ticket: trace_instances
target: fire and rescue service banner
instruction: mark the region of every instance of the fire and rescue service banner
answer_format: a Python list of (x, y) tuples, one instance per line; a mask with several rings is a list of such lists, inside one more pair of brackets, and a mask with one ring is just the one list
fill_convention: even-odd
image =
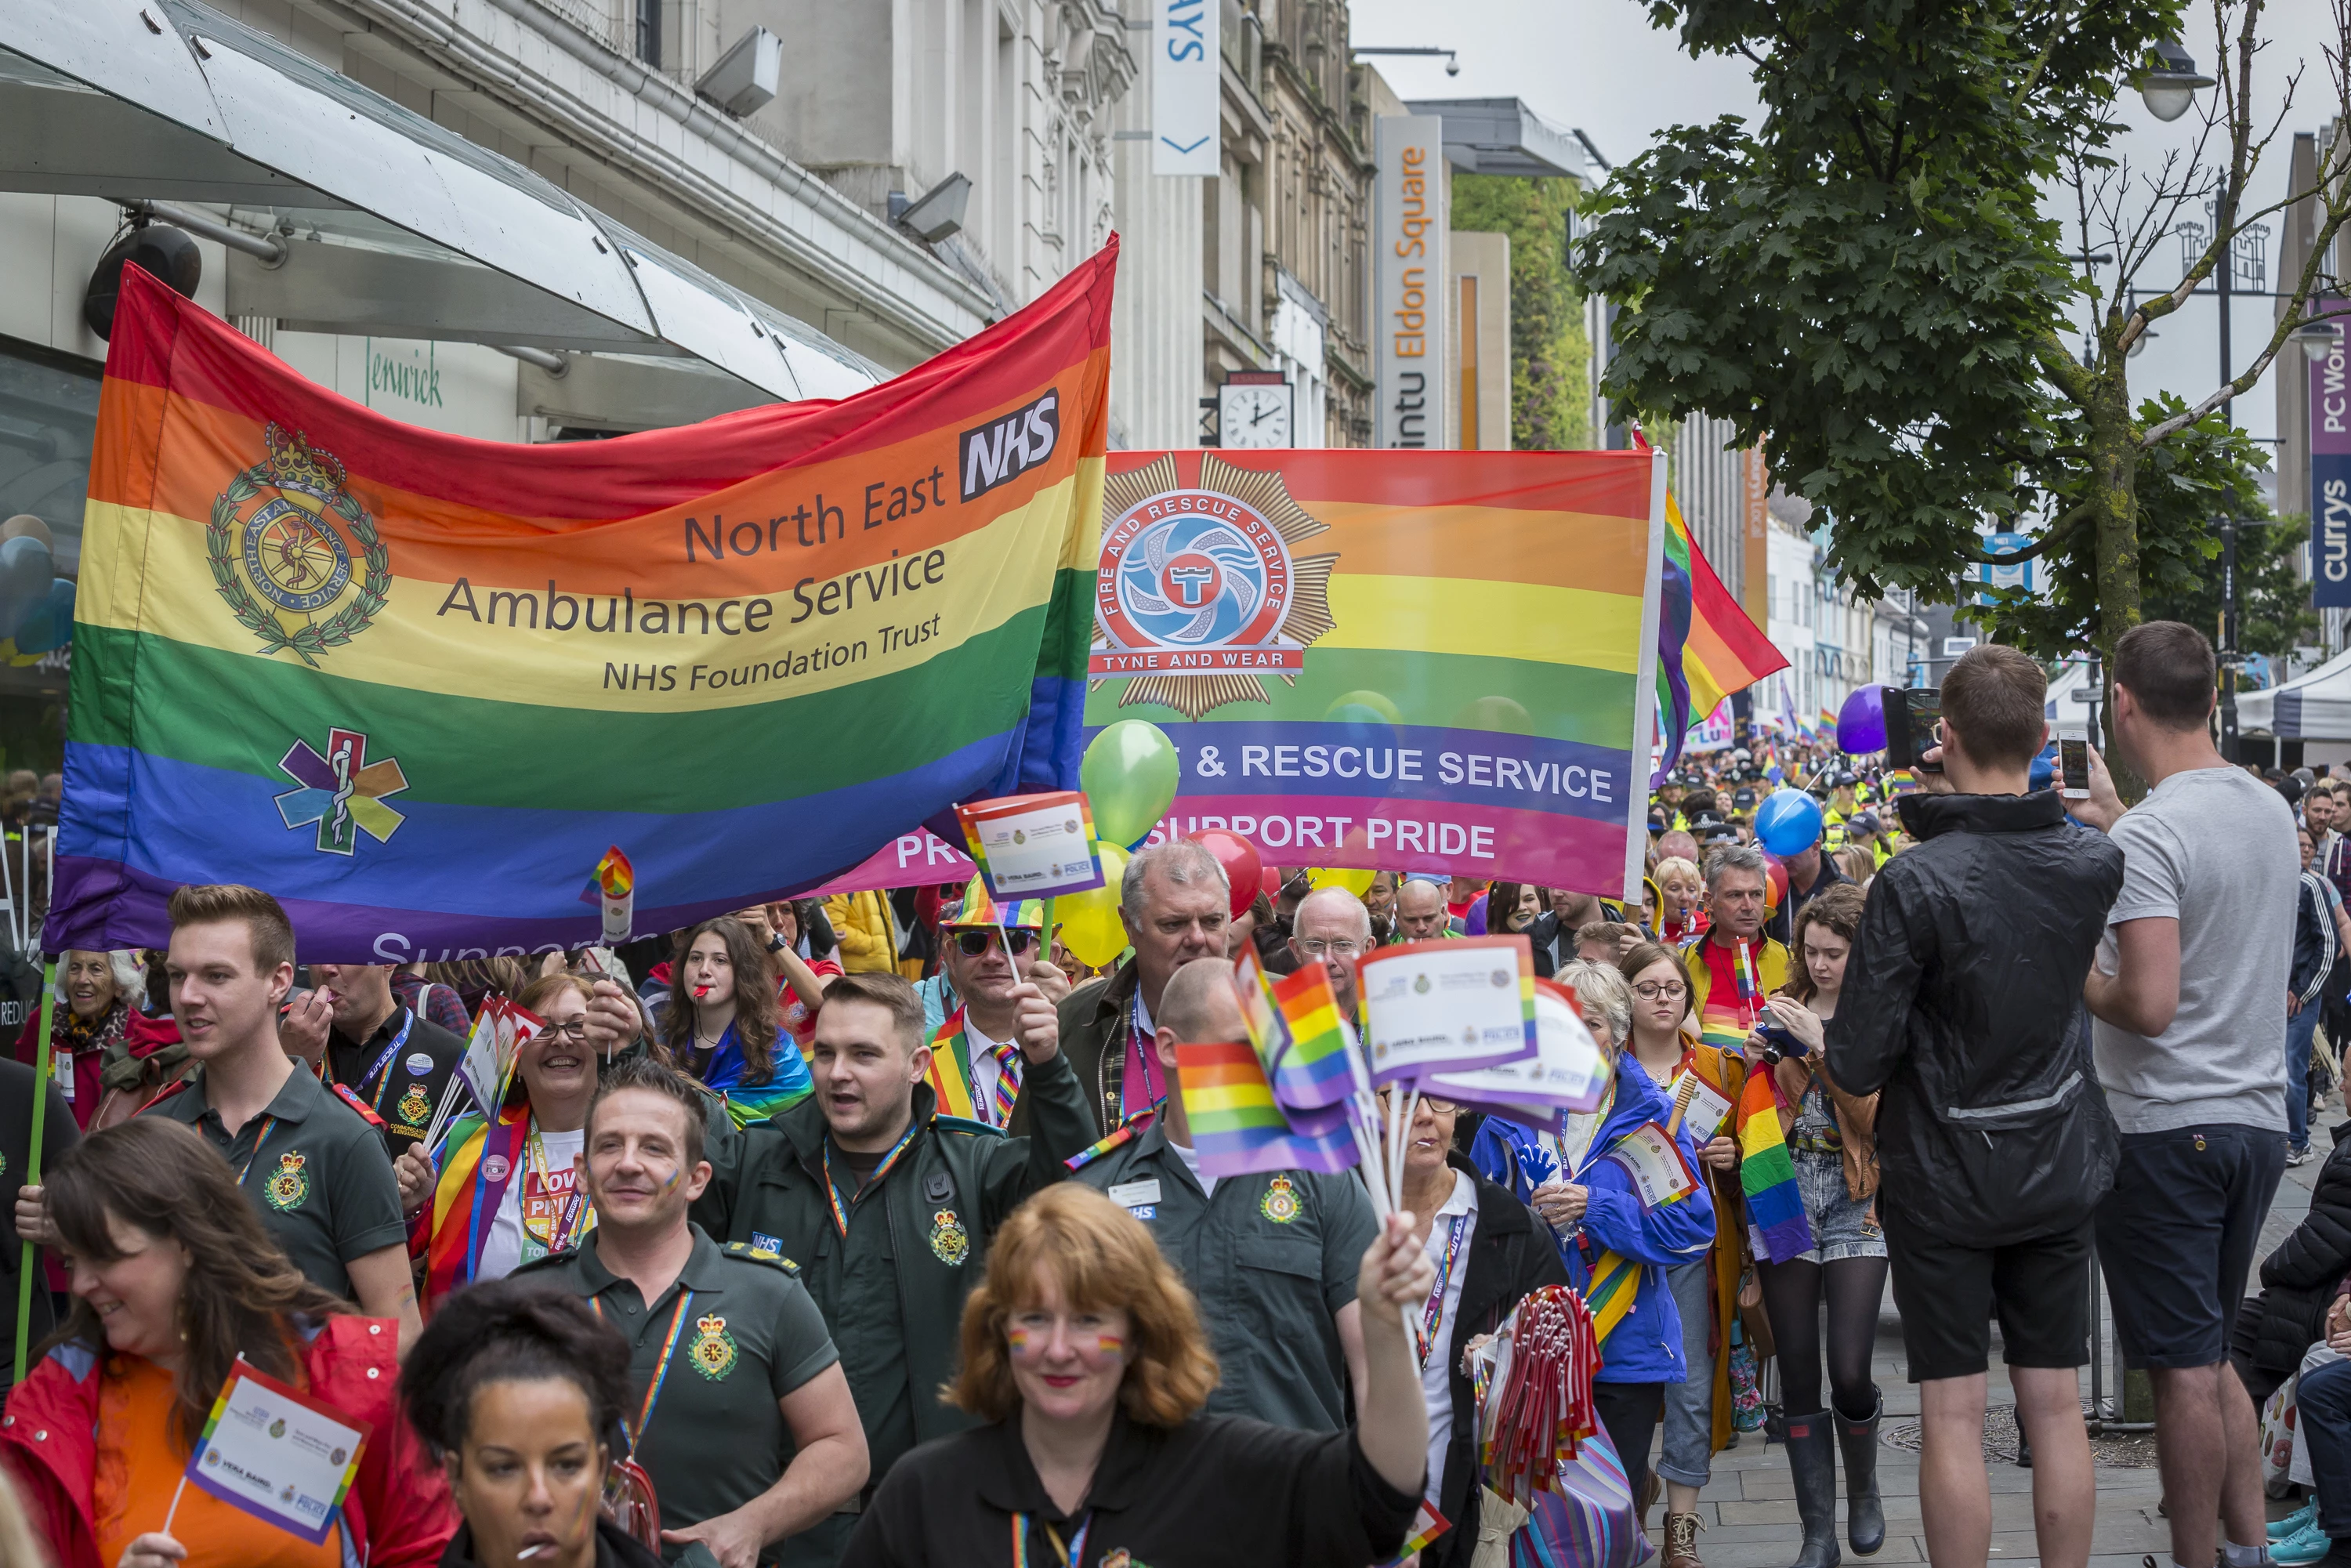
[(1150, 718), (1174, 737), (1182, 761), (1180, 792), (1155, 840), (1219, 825), (1250, 839), (1268, 864), (1436, 870), (1623, 896), (1638, 882), (1644, 843), (1664, 521), (1665, 471), (1661, 454), (1296, 450), (1111, 455), (1094, 590), (1095, 630), (1085, 716), (1090, 733), (1120, 717)]
[(181, 883), (236, 881), (270, 890), (287, 906), (305, 959), (398, 962), (589, 942), (602, 931), (594, 868), (617, 845), (634, 862), (636, 932), (657, 932), (826, 880), (964, 799), (1077, 785), (1092, 569), (1102, 512), (1113, 243), (1025, 309), (901, 377), (847, 400), (766, 406), (695, 425), (599, 442), (524, 445), (470, 441), (395, 423), (307, 382), (233, 329), (138, 272), (127, 269), (102, 390), (86, 517), (49, 950), (162, 946), (167, 897)]
[[(1178, 747), (1183, 776), (1174, 808), (1146, 842), (1220, 826), (1250, 838), (1267, 864), (1448, 871), (1628, 897), (1640, 877), (1654, 719), (1666, 489), (1660, 453), (1238, 452), (1111, 454), (1094, 592), (1087, 737), (1119, 717), (1160, 724)], [(819, 892), (961, 881), (973, 868), (956, 845), (912, 828)]]

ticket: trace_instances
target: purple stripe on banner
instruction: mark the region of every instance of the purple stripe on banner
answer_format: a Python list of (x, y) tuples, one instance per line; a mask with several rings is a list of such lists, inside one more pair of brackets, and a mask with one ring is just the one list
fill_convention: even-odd
[[(635, 929), (657, 933), (816, 884), (852, 867), (895, 837), (931, 800), (971, 797), (992, 783), (1004, 738), (979, 740), (924, 768), (812, 796), (726, 810), (663, 816), (456, 805), (397, 798), (403, 819), (386, 841), (361, 834), (351, 856), (319, 852), (315, 827), (287, 828), (275, 800), (287, 783), (110, 747), (68, 745), (68, 788), (96, 807), (68, 815), (59, 835), (54, 915), (42, 937), (51, 951), (165, 946), (169, 894), (184, 882), (238, 882), (268, 890), (288, 908), (302, 961), (402, 962), (531, 951), (598, 940), (601, 919), (578, 901), (581, 879), (617, 839), (637, 865)], [(136, 800), (139, 835), (130, 842), (78, 825), (123, 822), (122, 799)], [(418, 908), (415, 894), (425, 887), (450, 895), (455, 907)]]
[(1620, 801), (1611, 821), (1601, 821), (1466, 802), (1374, 801), (1301, 793), (1275, 799), (1221, 795), (1180, 795), (1150, 841), (1185, 836), (1209, 826), (1227, 829), (1250, 840), (1269, 864), (1364, 867), (1407, 871), (1434, 866), (1454, 867), (1468, 874), (1620, 895), (1625, 874), (1626, 809)]

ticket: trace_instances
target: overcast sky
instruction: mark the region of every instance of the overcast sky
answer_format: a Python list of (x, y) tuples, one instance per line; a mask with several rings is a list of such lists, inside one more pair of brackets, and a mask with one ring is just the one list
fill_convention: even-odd
[[(1404, 98), (1516, 96), (1555, 124), (1583, 129), (1611, 162), (1624, 162), (1673, 123), (1703, 123), (1727, 112), (1752, 117), (1759, 109), (1745, 61), (1713, 57), (1697, 61), (1679, 52), (1674, 35), (1651, 28), (1646, 8), (1633, 0), (1450, 0), (1440, 8), (1420, 0), (1352, 0), (1353, 42), (1361, 46), (1436, 46), (1457, 50), (1460, 74), (1448, 78), (1439, 59), (1384, 58), (1374, 61)], [(2254, 199), (2262, 205), (2282, 196), (2292, 132), (2316, 131), (2327, 118), (2332, 91), (2323, 48), (2333, 34), (2330, 0), (2273, 0), (2262, 28), (2272, 44), (2256, 63), (2255, 94), (2262, 122), (2277, 113), (2288, 77), (2298, 63), (2306, 68), (2289, 112), (2255, 182)], [(2219, 384), (2216, 308), (2207, 299), (2195, 301), (2168, 321), (2132, 369), (2135, 393), (2168, 387), (2193, 402)], [(2167, 127), (2153, 120), (2133, 96), (2125, 110), (2131, 131), (2122, 147), (2137, 162), (2190, 141), (2196, 112)], [(2234, 347), (2241, 368), (2266, 340), (2275, 308), (2268, 299), (2241, 299), (2232, 311)], [(2275, 435), (2274, 401), (2266, 382), (2236, 403), (2237, 422), (2257, 437)], [(2188, 47), (2209, 74), (2214, 64), (2210, 5), (2191, 6)], [(2158, 287), (2178, 281), (2178, 249), (2168, 246), (2140, 280)], [(2268, 287), (2276, 288), (2277, 223), (2272, 221)]]

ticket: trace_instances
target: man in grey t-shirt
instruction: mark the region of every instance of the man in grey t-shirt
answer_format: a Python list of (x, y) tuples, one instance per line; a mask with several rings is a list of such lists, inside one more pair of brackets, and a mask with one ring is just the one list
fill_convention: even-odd
[(2115, 1186), (2097, 1214), (2097, 1244), (2127, 1365), (2150, 1370), (2156, 1399), (2157, 1434), (2175, 1563), (2198, 1568), (2214, 1561), (2214, 1516), (2226, 1526), (2231, 1563), (2256, 1561), (2265, 1536), (2255, 1411), (2225, 1357), (2254, 1248), (2285, 1162), (2284, 1059), (2287, 985), (2300, 862), (2291, 811), (2278, 792), (2220, 758), (2208, 732), (2217, 673), (2210, 643), (2185, 623), (2154, 621), (2127, 631), (2115, 651), (2113, 725), (2120, 752), (2153, 786), (2147, 799), (2125, 814), (2101, 767), (2079, 817), (2108, 831), (2126, 852), (2125, 883), (2110, 913), (2108, 936), (2084, 989), (2095, 1021), (2095, 1061), (2122, 1138)]

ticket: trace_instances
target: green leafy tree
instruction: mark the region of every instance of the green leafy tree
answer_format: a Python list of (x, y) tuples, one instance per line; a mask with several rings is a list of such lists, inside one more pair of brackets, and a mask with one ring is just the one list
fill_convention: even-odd
[(1582, 316), (1583, 296), (1568, 268), (1567, 229), (1579, 197), (1575, 183), (1564, 178), (1464, 174), (1455, 177), (1450, 225), (1458, 230), (1502, 232), (1510, 239), (1512, 446), (1520, 450), (1573, 450), (1591, 446), (1588, 339)]
[[(1947, 601), (1983, 553), (1979, 528), (2028, 532), (2049, 566), (2050, 601), (1996, 609), (1999, 633), (2049, 656), (2115, 638), (2211, 568), (2218, 507), (2247, 507), (2259, 455), (2215, 413), (2257, 382), (2293, 324), (2292, 309), (2241, 375), (2191, 407), (2176, 399), (2134, 399), (2126, 372), (2131, 344), (2206, 280), (2241, 227), (2278, 209), (2247, 210), (2243, 193), (2265, 145), (2249, 107), (2260, 0), (2213, 0), (2214, 45), (2226, 67), (2206, 107), (2198, 153), (2137, 172), (2113, 152), (2116, 98), (2142, 78), (2155, 44), (2176, 37), (2184, 1), (1651, 0), (1650, 14), (1693, 54), (1740, 54), (1753, 62), (1765, 117), (1754, 131), (1734, 119), (1670, 131), (1588, 203), (1596, 221), (1573, 258), (1583, 287), (1625, 303), (1604, 387), (1619, 406), (1708, 413), (1732, 420), (1740, 444), (1763, 444), (1774, 477), (1832, 513), (1831, 565), (1865, 595), (1903, 587)], [(2351, 206), (2344, 145), (2325, 152), (2314, 196), (2320, 212), (2308, 267), (2282, 287), (2304, 298)], [(2185, 277), (2163, 293), (2139, 290), (2138, 272), (2170, 247), (2186, 213), (2210, 218), (2210, 240)], [(2041, 210), (2049, 189), (2069, 190), (2075, 235)], [(2070, 347), (2084, 307), (2093, 328), (2082, 357)], [(2332, 99), (2351, 110), (2335, 57)]]

